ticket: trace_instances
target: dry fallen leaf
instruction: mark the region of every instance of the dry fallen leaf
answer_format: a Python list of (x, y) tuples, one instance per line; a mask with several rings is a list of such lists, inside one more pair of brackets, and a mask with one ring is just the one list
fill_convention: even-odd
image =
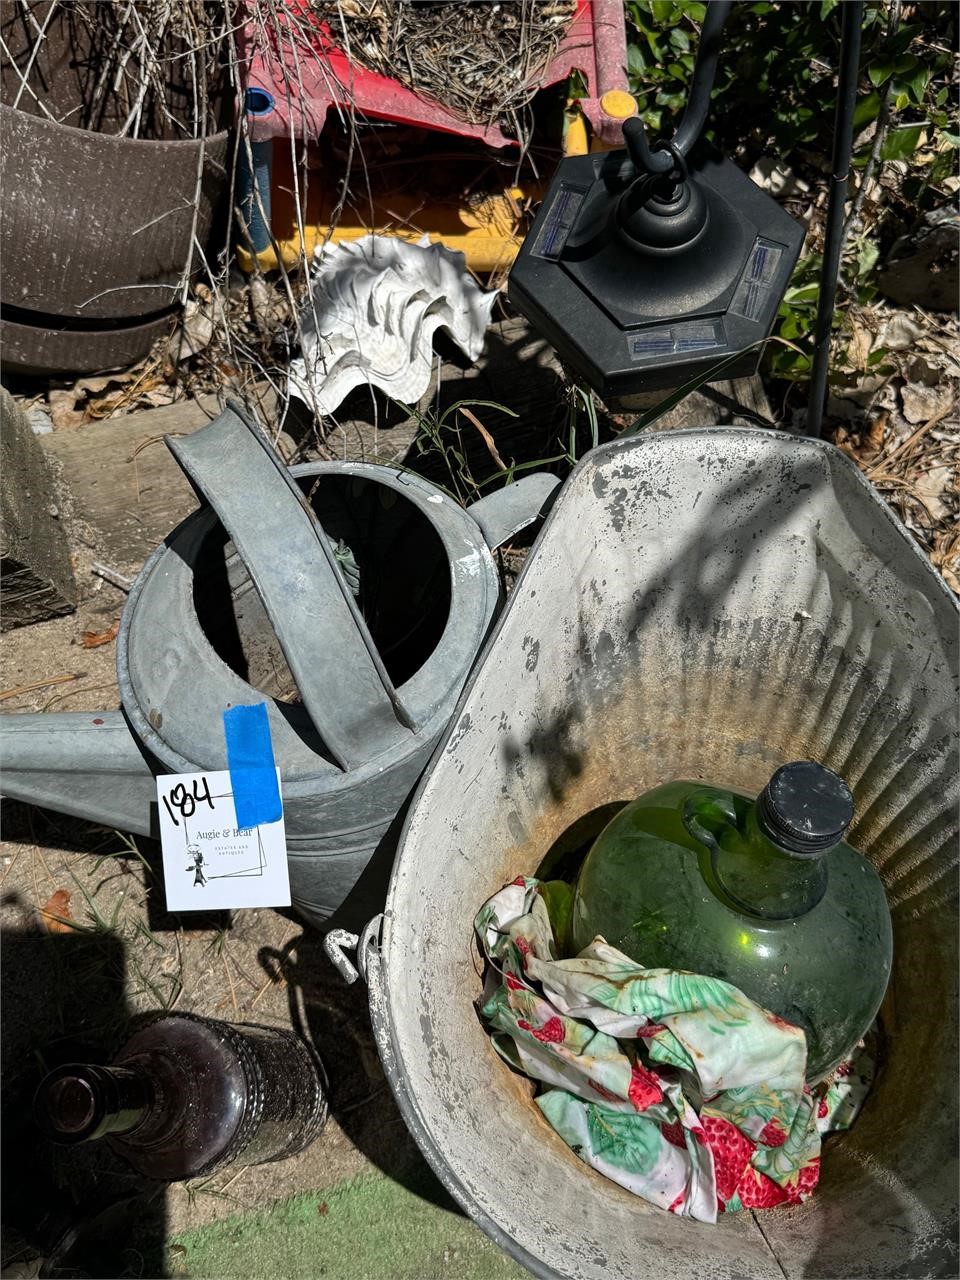
[(74, 428), (85, 421), (85, 415), (83, 411), (75, 408), (77, 397), (73, 390), (54, 389), (48, 393), (48, 410), (51, 421), (55, 430)]
[(941, 419), (950, 411), (955, 393), (950, 383), (946, 381), (936, 387), (907, 383), (903, 385), (900, 392), (903, 414), (908, 423), (913, 425), (925, 423), (932, 418)]
[(85, 392), (95, 396), (120, 382), (130, 381), (129, 375), (120, 374), (114, 375), (110, 374), (79, 379), (74, 385), (73, 390), (75, 397), (79, 397), (79, 393)]
[(88, 419), (97, 420), (108, 416), (124, 402), (129, 392), (123, 389), (116, 389), (101, 397), (90, 400), (87, 406), (86, 412)]
[(842, 426), (838, 426), (835, 431), (833, 441), (837, 448), (855, 461), (859, 460), (858, 459), (857, 453), (852, 434)]
[(83, 648), (88, 649), (102, 646), (115, 640), (118, 633), (120, 624), (118, 619), (106, 630), (102, 632), (86, 631), (81, 635), (81, 644)]
[(249, 302), (252, 318), (258, 330), (265, 336), (273, 336), (289, 324), (290, 314), (287, 299), (275, 288), (270, 286), (262, 276), (253, 276), (249, 286)]
[(866, 328), (854, 324), (852, 336), (847, 348), (847, 358), (852, 368), (858, 370), (865, 370), (867, 366), (867, 360), (872, 348), (873, 336)]
[(956, 594), (960, 595), (960, 544), (960, 528), (954, 527), (936, 535), (931, 556), (932, 563), (938, 568), (947, 584)]
[(922, 355), (913, 359), (908, 366), (907, 375), (910, 383), (933, 387), (938, 386), (944, 375), (940, 368), (931, 360)]
[(870, 423), (862, 442), (862, 451), (864, 455), (872, 457), (882, 449), (885, 433), (890, 417), (889, 411), (880, 411)]
[(167, 385), (163, 385), (147, 391), (139, 397), (141, 401), (152, 407), (159, 407), (171, 404), (181, 396), (180, 388)]
[(952, 469), (948, 464), (930, 468), (911, 483), (910, 491), (922, 504), (934, 521), (940, 521), (946, 517), (948, 510), (941, 498), (953, 474)]
[(70, 893), (63, 888), (55, 891), (44, 905), (40, 908), (41, 914), (41, 922), (49, 933), (71, 933), (74, 927), (72, 914), (70, 910)]
[(508, 469), (497, 449), (493, 437), (476, 416), (468, 407), (461, 405), (459, 410), (477, 430), (481, 436), (491, 457), (497, 466), (504, 472)]
[(175, 371), (177, 366), (203, 350), (210, 344), (215, 332), (215, 317), (212, 304), (205, 306), (191, 299), (185, 305), (181, 322), (167, 343), (164, 359), (164, 372)]
[(852, 458), (862, 466), (868, 465), (875, 459), (882, 449), (886, 430), (890, 416), (889, 411), (880, 411), (870, 422), (865, 429), (854, 434), (842, 427), (837, 428), (834, 439), (835, 446)]
[(894, 312), (886, 320), (879, 334), (879, 345), (887, 350), (892, 351), (912, 348), (923, 335), (923, 330), (910, 315), (903, 312)]

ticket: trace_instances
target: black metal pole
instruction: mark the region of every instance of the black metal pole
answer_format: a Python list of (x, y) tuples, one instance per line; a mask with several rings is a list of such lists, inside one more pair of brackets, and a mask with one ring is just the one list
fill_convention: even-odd
[(815, 333), (815, 345), (807, 414), (806, 435), (817, 437), (821, 436), (827, 391), (831, 332), (842, 251), (845, 211), (853, 136), (853, 120), (858, 86), (863, 0), (843, 0), (840, 62), (829, 194)]

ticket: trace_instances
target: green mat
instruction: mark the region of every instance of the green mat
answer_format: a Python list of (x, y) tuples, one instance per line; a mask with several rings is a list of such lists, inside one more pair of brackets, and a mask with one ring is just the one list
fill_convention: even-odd
[(258, 1211), (238, 1215), (172, 1238), (167, 1245), (168, 1275), (201, 1280), (309, 1280), (327, 1276), (332, 1280), (519, 1280), (529, 1274), (493, 1244), (465, 1216), (426, 1197), (439, 1195), (439, 1184), (425, 1174), (422, 1187), (414, 1180), (409, 1188), (377, 1173), (342, 1182), (320, 1192), (298, 1196)]

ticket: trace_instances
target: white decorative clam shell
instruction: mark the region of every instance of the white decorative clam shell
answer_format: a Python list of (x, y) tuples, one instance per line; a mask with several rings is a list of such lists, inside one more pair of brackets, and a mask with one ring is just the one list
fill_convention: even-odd
[(311, 297), (302, 310), (303, 357), (291, 363), (291, 391), (321, 413), (332, 413), (356, 385), (375, 385), (393, 400), (415, 404), (430, 384), (433, 334), (443, 327), (470, 360), (479, 358), (497, 291), (483, 291), (466, 272), (464, 255), (427, 240), (414, 244), (398, 238), (371, 234), (355, 241), (341, 243), (316, 252)]

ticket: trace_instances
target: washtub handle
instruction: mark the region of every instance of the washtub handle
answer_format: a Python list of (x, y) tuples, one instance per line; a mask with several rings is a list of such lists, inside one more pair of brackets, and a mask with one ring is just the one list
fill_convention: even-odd
[[(324, 939), (323, 945), (325, 953), (347, 984), (352, 984), (360, 977), (367, 983), (369, 962), (378, 948), (383, 915), (381, 912), (369, 921), (359, 935), (343, 929), (335, 929), (328, 932)], [(355, 952), (356, 964), (346, 954), (349, 949)]]

